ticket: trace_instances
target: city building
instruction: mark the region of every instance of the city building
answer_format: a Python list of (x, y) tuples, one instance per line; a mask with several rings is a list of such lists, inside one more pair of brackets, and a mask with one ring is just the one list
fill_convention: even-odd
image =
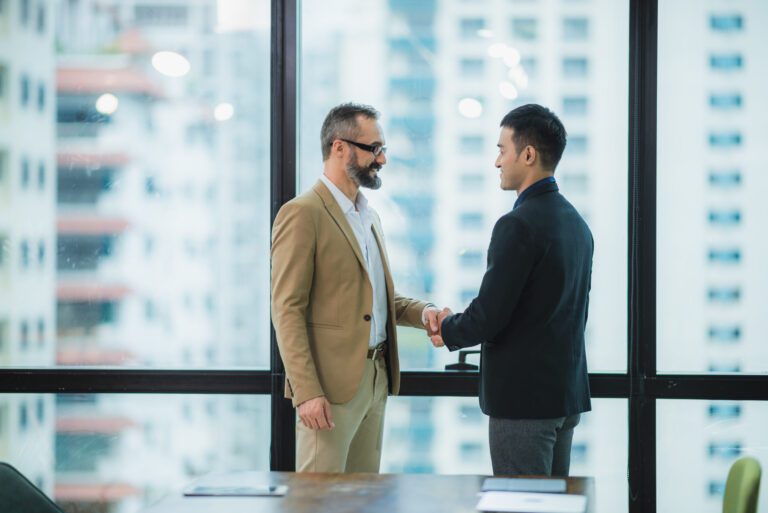
[[(0, 10), (0, 366), (49, 366), (55, 363), (55, 322), (56, 197), (55, 62), (52, 1), (41, 0), (33, 2), (2, 2)], [(54, 441), (53, 430), (55, 415), (53, 397), (41, 394), (0, 395), (0, 459), (23, 461), (20, 466), (33, 482), (48, 492), (53, 490)], [(28, 59), (18, 48), (26, 48), (36, 58)]]

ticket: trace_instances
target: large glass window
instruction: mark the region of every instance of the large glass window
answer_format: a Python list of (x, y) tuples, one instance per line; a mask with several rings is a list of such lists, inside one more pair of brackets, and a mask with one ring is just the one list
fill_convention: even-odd
[[(613, 371), (625, 369), (626, 343), (627, 79), (628, 3), (605, 1), (569, 5), (567, 16), (556, 9), (545, 11), (536, 3), (496, 2), (492, 18), (485, 3), (377, 1), (364, 7), (352, 0), (335, 0), (329, 3), (301, 2), (299, 110), (299, 193), (309, 190), (323, 170), (318, 136), (323, 118), (332, 106), (349, 100), (371, 104), (383, 114), (381, 121), (389, 151), (382, 173), (383, 187), (377, 191), (363, 191), (381, 216), (397, 291), (460, 311), (474, 298), (485, 269), (485, 254), (494, 222), (514, 204), (515, 194), (500, 191), (494, 161), (501, 117), (514, 107), (531, 102), (547, 105), (560, 116), (570, 135), (568, 146), (556, 173), (563, 193), (589, 222), (596, 242), (587, 345), (591, 371)], [(402, 367), (441, 369), (456, 356), (434, 351), (422, 330), (399, 330)], [(482, 69), (484, 80), (478, 82), (476, 73), (456, 73), (456, 58), (463, 68)], [(467, 256), (479, 253), (481, 265), (467, 265)], [(584, 39), (575, 57), (572, 38)], [(473, 211), (470, 230), (462, 215)], [(565, 33), (543, 29), (563, 25)], [(445, 219), (452, 220), (448, 227), (440, 224)]]
[[(764, 470), (768, 465), (768, 438), (765, 426), (768, 415), (768, 404), (745, 401), (717, 401), (668, 400), (658, 402), (657, 459), (658, 513), (670, 513), (680, 511), (694, 511), (702, 513), (715, 513), (721, 511), (726, 479), (731, 465), (737, 459), (744, 456), (756, 458)], [(757, 511), (765, 510), (768, 505), (768, 496), (761, 492)]]
[[(716, 9), (698, 2), (679, 0), (659, 3), (658, 102), (658, 252), (657, 313), (659, 344), (658, 355), (659, 370), (667, 372), (765, 372), (768, 368), (768, 356), (763, 337), (768, 327), (765, 306), (768, 302), (768, 246), (761, 227), (768, 219), (768, 206), (760, 192), (768, 186), (761, 143), (768, 135), (768, 126), (760, 117), (768, 105), (763, 93), (768, 87), (768, 57), (763, 50), (765, 40), (756, 28), (768, 22), (766, 3), (753, 0)], [(700, 41), (694, 45), (679, 45), (681, 39)]]
[(269, 466), (270, 406), (268, 396), (187, 395), (63, 394), (5, 394), (0, 397), (0, 459), (13, 465), (69, 513), (112, 511), (135, 512), (189, 483), (193, 478), (210, 473), (239, 470), (267, 470)]
[[(11, 462), (69, 512), (135, 511), (203, 473), (267, 468), (271, 434), (273, 469), (291, 469), (293, 418), (288, 402), (243, 395), (253, 379), (266, 391), (266, 372), (219, 373), (225, 365), (266, 366), (269, 360), (269, 212), (293, 194), (269, 198), (270, 187), (295, 169), (290, 159), (276, 167), (270, 181), (269, 151), (291, 149), (291, 138), (270, 137), (270, 76), (284, 77), (288, 112), (298, 86), (298, 118), (279, 120), (298, 135), (298, 193), (308, 190), (322, 172), (318, 129), (329, 108), (344, 101), (368, 102), (380, 110), (389, 150), (383, 190), (367, 194), (383, 220), (398, 291), (459, 310), (476, 296), (492, 224), (516, 199), (498, 190), (493, 164), (499, 119), (511, 108), (529, 102), (543, 103), (559, 114), (569, 132), (568, 149), (555, 175), (562, 191), (591, 225), (596, 245), (587, 345), (595, 393), (621, 397), (629, 384), (631, 399), (596, 399), (575, 434), (571, 473), (596, 477), (597, 511), (689, 511), (720, 511), (728, 467), (738, 456), (753, 455), (765, 467), (763, 402), (738, 401), (765, 395), (764, 377), (677, 376), (663, 387), (654, 372), (763, 373), (768, 369), (768, 353), (763, 348), (767, 248), (760, 227), (768, 212), (759, 197), (767, 184), (758, 145), (767, 131), (760, 114), (768, 110), (763, 27), (768, 23), (768, 4), (759, 0), (724, 3), (677, 0), (634, 3), (605, 0), (543, 2), (524, 0), (371, 0), (297, 0), (297, 20), (290, 1), (275, 19), (286, 46), (272, 46), (272, 55), (294, 50), (293, 27), (298, 28), (298, 68), (289, 57), (270, 67), (270, 0), (210, 0), (159, 2), (0, 0), (0, 460)], [(465, 394), (474, 382), (439, 373), (406, 375), (412, 395), (388, 401), (383, 472), (490, 473), (486, 420), (473, 397), (423, 397), (423, 393)], [(434, 350), (421, 330), (399, 331), (402, 368), (440, 370), (457, 356)], [(640, 286), (627, 290), (627, 217), (642, 247), (656, 237), (657, 266), (642, 259), (629, 262)], [(627, 494), (627, 435), (634, 446), (655, 435), (656, 454), (632, 461), (628, 478), (658, 477)], [(89, 373), (85, 365), (172, 367), (177, 369), (145, 373), (123, 393), (108, 393), (126, 374), (118, 368)], [(640, 328), (632, 358), (645, 386), (631, 386), (625, 373), (627, 316)], [(648, 271), (657, 272), (655, 316), (643, 311)], [(21, 390), (79, 390), (93, 387), (91, 395), (17, 393)], [(628, 170), (628, 127), (638, 128), (630, 148), (643, 156)], [(685, 400), (717, 388), (732, 400)], [(642, 78), (658, 70), (658, 92), (643, 87)], [(180, 367), (209, 368), (192, 384)], [(657, 161), (644, 158), (643, 147), (656, 142)], [(52, 365), (78, 366), (48, 379)], [(646, 100), (658, 100), (657, 116), (648, 116)], [(647, 198), (644, 185), (656, 183), (657, 198)], [(659, 209), (654, 223), (644, 216), (649, 205)], [(658, 355), (657, 367), (646, 368), (648, 352)], [(627, 174), (641, 187), (627, 191)], [(202, 395), (168, 395), (180, 389)], [(593, 375), (619, 370), (619, 377)]]
[[(167, 367), (267, 366), (269, 361), (269, 44), (270, 30), (269, 1), (208, 0), (163, 6), (138, 3), (132, 8), (102, 7), (93, 2), (62, 2), (55, 11), (40, 6), (36, 31), (11, 30), (0, 34), (0, 59), (0, 97), (7, 97), (8, 70), (12, 70), (20, 105), (29, 105), (36, 96), (39, 109), (0, 109), (0, 219), (14, 219), (13, 224), (0, 223), (0, 239), (12, 248), (21, 248), (20, 263), (0, 285), (0, 319), (15, 324), (22, 318), (42, 318), (48, 327), (43, 345), (25, 349), (15, 329), (0, 358), (4, 365), (107, 365)], [(8, 181), (6, 170), (20, 169), (20, 178)], [(29, 17), (22, 2), (20, 25)]]

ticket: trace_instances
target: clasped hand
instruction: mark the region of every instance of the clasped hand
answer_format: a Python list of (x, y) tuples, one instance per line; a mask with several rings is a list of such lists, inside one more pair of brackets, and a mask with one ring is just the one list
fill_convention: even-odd
[(445, 345), (442, 337), (442, 323), (445, 318), (453, 314), (453, 312), (447, 307), (441, 310), (434, 308), (427, 309), (426, 316), (427, 319), (426, 328), (429, 337), (434, 347), (442, 347)]

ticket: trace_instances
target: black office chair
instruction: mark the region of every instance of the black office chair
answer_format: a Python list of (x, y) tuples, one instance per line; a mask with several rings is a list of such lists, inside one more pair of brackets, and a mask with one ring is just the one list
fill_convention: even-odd
[(57, 505), (13, 467), (6, 463), (0, 461), (0, 513), (64, 513)]

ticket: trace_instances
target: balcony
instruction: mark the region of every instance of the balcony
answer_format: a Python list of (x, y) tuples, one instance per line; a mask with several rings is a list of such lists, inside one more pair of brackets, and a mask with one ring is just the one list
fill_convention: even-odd
[(84, 345), (94, 347), (79, 347), (80, 344), (74, 343), (70, 341), (59, 343), (56, 355), (56, 364), (62, 366), (122, 366), (128, 364), (135, 364), (140, 363), (136, 355), (132, 352), (126, 350), (116, 349), (107, 349), (97, 346), (93, 343), (90, 343), (86, 340)]
[(99, 68), (95, 67), (85, 68), (71, 68), (58, 68), (57, 73), (57, 93), (62, 96), (98, 95), (106, 93), (116, 94), (121, 93), (138, 95), (160, 99), (166, 97), (159, 85), (152, 81), (148, 75), (138, 69), (128, 68)]

